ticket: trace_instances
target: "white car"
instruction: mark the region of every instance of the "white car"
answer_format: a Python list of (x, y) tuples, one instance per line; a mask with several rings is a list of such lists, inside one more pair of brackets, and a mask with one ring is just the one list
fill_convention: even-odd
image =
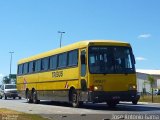
[(1, 86), (0, 93), (0, 98), (1, 100), (4, 96), (5, 99), (9, 98), (13, 98), (14, 100), (17, 96), (20, 100), (21, 98), (18, 94), (16, 87), (16, 85), (14, 84), (4, 84)]

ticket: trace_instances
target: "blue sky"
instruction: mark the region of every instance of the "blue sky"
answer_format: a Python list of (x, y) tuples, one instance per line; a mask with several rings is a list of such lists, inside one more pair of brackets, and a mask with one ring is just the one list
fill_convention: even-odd
[(63, 31), (67, 32), (63, 36), (62, 45), (64, 46), (81, 40), (100, 39), (107, 39), (118, 40), (127, 42), (131, 43), (136, 59), (136, 68), (141, 69), (160, 69), (160, 59), (159, 55), (160, 41), (160, 0), (0, 0), (0, 38), (1, 44), (0, 57), (0, 77), (9, 74), (9, 68), (10, 56), (9, 51), (14, 51), (13, 58), (12, 69), (12, 73), (16, 73), (17, 66), (17, 62), (19, 59), (60, 47), (59, 46), (59, 42), (60, 34), (57, 33), (57, 31)]

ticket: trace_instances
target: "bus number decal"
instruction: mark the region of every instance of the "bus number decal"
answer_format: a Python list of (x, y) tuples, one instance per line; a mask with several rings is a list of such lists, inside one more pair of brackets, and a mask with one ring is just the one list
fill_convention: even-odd
[(56, 72), (52, 72), (52, 77), (54, 78), (59, 77), (63, 77), (63, 71), (54, 71)]

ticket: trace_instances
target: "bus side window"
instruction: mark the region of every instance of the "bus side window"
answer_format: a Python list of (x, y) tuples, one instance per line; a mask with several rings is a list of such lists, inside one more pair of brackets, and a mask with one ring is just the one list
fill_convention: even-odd
[(20, 65), (18, 65), (18, 69), (17, 74), (20, 75)]
[(26, 74), (28, 73), (28, 63), (24, 63), (23, 69), (23, 73)]
[(35, 63), (36, 62), (32, 61), (30, 62), (29, 63), (29, 73), (33, 73), (35, 70)]
[(73, 51), (69, 51), (68, 54), (68, 66), (77, 66), (78, 64), (78, 50), (71, 50)]
[(19, 64), (21, 65), (18, 65), (18, 75), (22, 75), (23, 73), (23, 64)]
[(57, 68), (57, 55), (53, 55), (55, 56), (51, 56), (49, 62), (50, 62), (49, 67), (49, 68), (54, 70), (55, 69)]
[(58, 68), (65, 68), (67, 65), (67, 53), (62, 53), (58, 55)]
[(41, 69), (41, 59), (37, 60), (35, 62), (35, 72), (39, 72)]
[(41, 70), (45, 70), (43, 71), (48, 70), (49, 66), (49, 58), (47, 57), (48, 58), (43, 58), (41, 61)]

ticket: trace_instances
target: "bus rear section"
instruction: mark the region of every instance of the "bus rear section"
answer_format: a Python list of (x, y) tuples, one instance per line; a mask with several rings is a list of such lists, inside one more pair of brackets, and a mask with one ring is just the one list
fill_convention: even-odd
[(135, 62), (131, 47), (129, 46), (90, 46), (88, 50), (88, 69), (89, 67), (88, 84), (89, 89), (88, 96), (88, 101), (95, 102), (96, 103), (102, 102), (106, 102), (110, 106), (114, 106), (121, 101), (131, 101), (134, 103), (138, 103), (137, 94), (136, 76), (135, 69)]

